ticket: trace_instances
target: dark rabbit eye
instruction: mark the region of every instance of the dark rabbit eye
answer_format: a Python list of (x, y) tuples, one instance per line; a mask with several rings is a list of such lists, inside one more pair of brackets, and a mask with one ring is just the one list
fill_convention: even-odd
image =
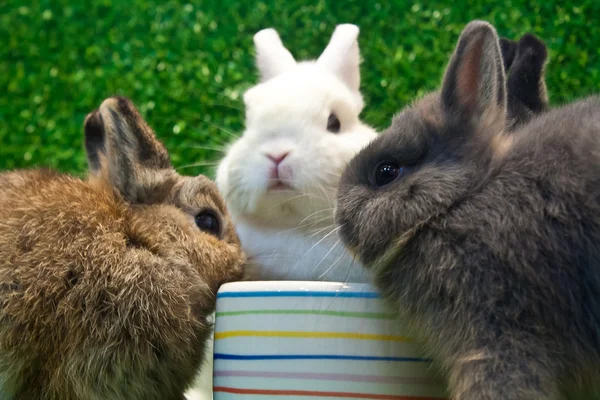
[(331, 113), (328, 118), (327, 126), (327, 130), (330, 132), (335, 133), (339, 133), (341, 128), (341, 124), (337, 116), (333, 113)]
[(393, 162), (383, 162), (378, 165), (375, 170), (375, 175), (374, 177), (375, 185), (379, 187), (384, 186), (393, 182), (404, 172), (404, 168)]
[(213, 212), (209, 211), (204, 211), (195, 216), (195, 221), (199, 229), (203, 231), (211, 234), (219, 238), (221, 232), (219, 219), (217, 217)]

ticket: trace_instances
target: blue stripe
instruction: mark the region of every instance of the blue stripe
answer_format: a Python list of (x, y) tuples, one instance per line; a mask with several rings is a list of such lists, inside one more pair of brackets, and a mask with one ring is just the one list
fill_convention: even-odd
[(214, 353), (214, 359), (233, 360), (301, 360), (305, 359), (309, 360), (313, 359), (336, 360), (350, 360), (373, 361), (384, 361), (407, 362), (431, 362), (431, 359), (403, 357), (387, 357), (365, 356), (330, 355), (242, 355), (218, 353)]
[(380, 298), (379, 293), (373, 292), (347, 292), (339, 291), (341, 292), (318, 291), (281, 291), (277, 292), (261, 291), (250, 291), (246, 292), (223, 292), (217, 294), (217, 298), (231, 298), (254, 297), (323, 297), (356, 298)]

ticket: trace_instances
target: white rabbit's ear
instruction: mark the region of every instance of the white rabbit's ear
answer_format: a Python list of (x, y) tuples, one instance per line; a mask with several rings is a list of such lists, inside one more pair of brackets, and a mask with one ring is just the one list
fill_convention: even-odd
[(254, 35), (254, 42), (256, 49), (256, 59), (257, 65), (260, 75), (261, 81), (266, 81), (283, 72), (290, 69), (296, 65), (296, 61), (290, 52), (284, 46), (277, 32), (273, 28), (269, 28), (260, 31)]
[(358, 26), (351, 24), (342, 24), (337, 26), (326, 48), (318, 59), (317, 63), (335, 74), (344, 82), (345, 82), (352, 91), (358, 92), (360, 85), (360, 53), (357, 39), (359, 34), (359, 30)]

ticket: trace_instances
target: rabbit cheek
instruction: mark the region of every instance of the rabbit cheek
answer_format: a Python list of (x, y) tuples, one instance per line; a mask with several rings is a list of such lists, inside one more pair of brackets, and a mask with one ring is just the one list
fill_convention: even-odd
[(360, 238), (364, 223), (362, 221), (360, 211), (364, 206), (359, 188), (355, 187), (348, 190), (345, 185), (342, 185), (340, 191), (337, 201), (338, 201), (335, 217), (336, 224), (339, 226), (339, 234), (346, 248), (355, 255), (360, 256), (360, 248), (365, 247)]
[[(243, 265), (245, 261), (245, 256), (240, 247), (236, 245), (225, 244), (221, 242), (213, 246), (213, 243), (210, 244), (211, 250), (202, 253), (199, 260), (203, 279), (209, 287), (211, 293), (216, 293), (221, 285), (230, 282), (242, 279), (243, 275)], [(214, 308), (214, 298), (211, 297), (210, 307)]]

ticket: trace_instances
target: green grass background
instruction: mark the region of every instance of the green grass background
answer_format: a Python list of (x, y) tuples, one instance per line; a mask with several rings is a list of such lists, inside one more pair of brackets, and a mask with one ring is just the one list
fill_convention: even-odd
[(86, 166), (82, 143), (82, 122), (86, 113), (97, 107), (104, 98), (116, 93), (132, 98), (171, 153), (174, 165), (186, 174), (211, 173), (203, 166), (187, 167), (191, 164), (214, 162), (221, 155), (217, 152), (196, 147), (218, 147), (229, 141), (243, 130), (242, 92), (257, 81), (253, 58), (252, 34), (263, 28), (276, 27), (288, 47), (297, 58), (318, 57), (337, 23), (357, 23), (362, 28), (359, 40), (363, 58), (362, 86), (367, 106), (363, 113), (364, 120), (378, 128), (385, 128), (392, 115), (413, 98), (437, 87), (448, 58), (464, 25), (472, 19), (485, 19), (494, 24), (501, 35), (516, 38), (527, 32), (533, 32), (545, 40), (551, 50), (547, 78), (552, 104), (560, 104), (599, 90), (600, 78), (600, 2), (596, 0), (535, 2), (510, 0), (496, 2), (467, 0), (414, 2), (404, 1), (309, 1), (305, 0), (267, 1), (180, 1), (110, 0), (80, 2), (61, 0), (43, 1), (1, 0), (0, 8), (0, 170), (42, 165), (78, 174), (85, 173)]

